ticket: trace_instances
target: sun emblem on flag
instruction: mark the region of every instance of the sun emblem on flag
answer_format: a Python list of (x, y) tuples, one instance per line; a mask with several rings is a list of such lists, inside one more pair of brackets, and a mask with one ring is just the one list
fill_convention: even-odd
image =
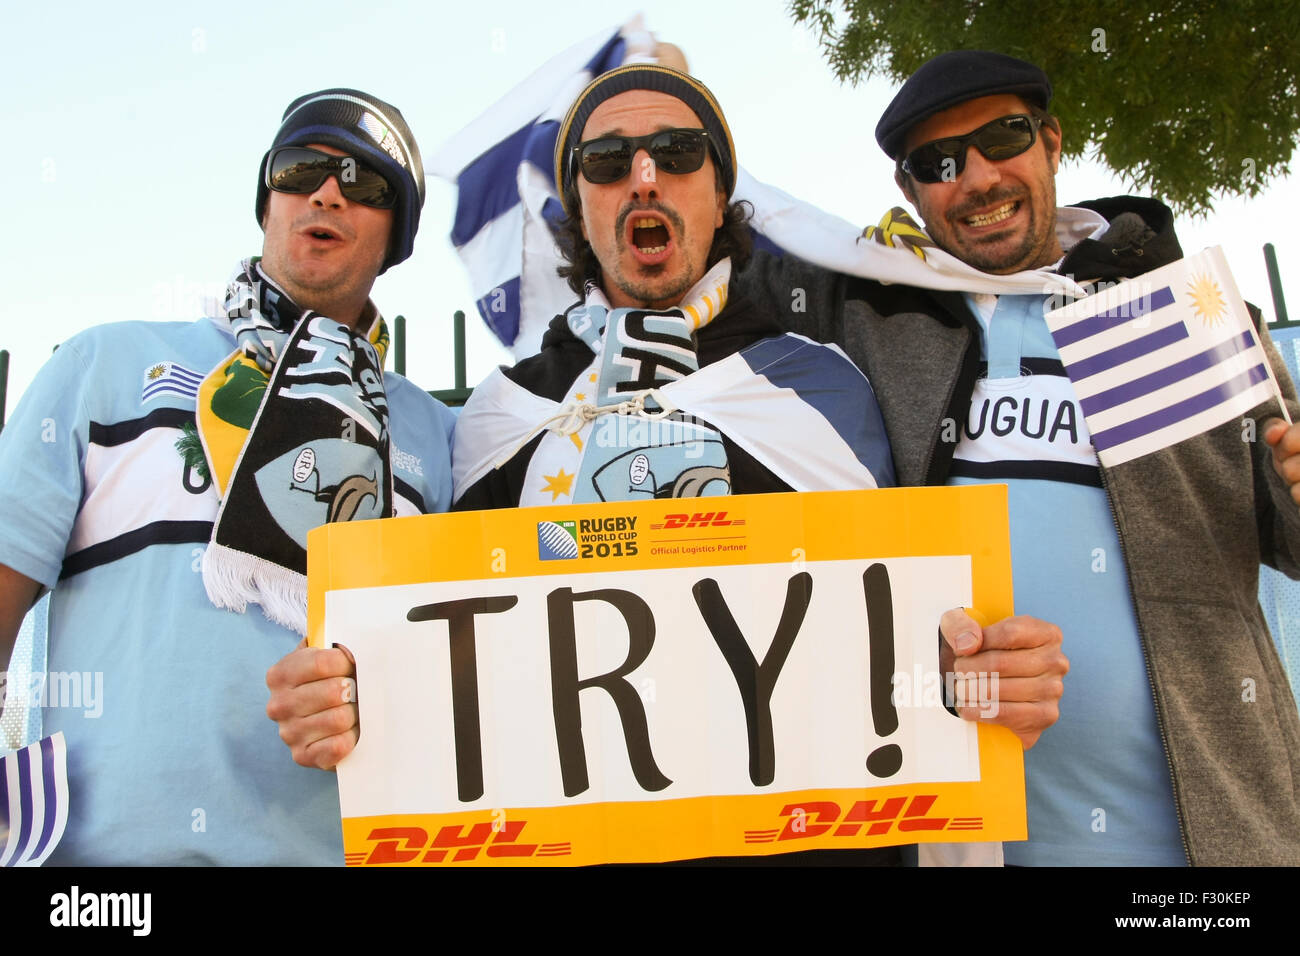
[(1192, 300), (1193, 310), (1207, 327), (1214, 327), (1223, 324), (1226, 311), (1226, 302), (1218, 285), (1208, 274), (1197, 274), (1192, 277), (1187, 290)]
[(166, 366), (161, 363), (152, 366), (147, 370), (146, 375), (147, 380), (154, 381), (162, 377), (166, 372)]

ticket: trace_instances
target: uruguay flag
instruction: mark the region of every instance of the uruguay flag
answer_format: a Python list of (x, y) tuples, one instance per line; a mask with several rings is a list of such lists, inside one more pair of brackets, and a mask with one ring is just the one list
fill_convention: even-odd
[(1243, 414), (1275, 395), (1286, 414), (1277, 384), (1220, 248), (1216, 246), (1045, 315), (1085, 416), (1101, 464), (1111, 467), (1187, 439)]
[(498, 338), (520, 357), (536, 353), (546, 325), (557, 312), (577, 298), (554, 272), (559, 260), (549, 222), (564, 218), (554, 185), (554, 150), (561, 120), (578, 94), (593, 77), (628, 62), (653, 62), (654, 41), (637, 16), (619, 28), (584, 40), (545, 64), (441, 148), (428, 165), (431, 172), (458, 185), (458, 203), (451, 237), (469, 273), (479, 312)]
[(68, 811), (68, 789), (66, 765), (66, 744), (62, 731), (26, 747), (0, 756), (0, 866), (39, 866), (57, 846), (65, 830)]

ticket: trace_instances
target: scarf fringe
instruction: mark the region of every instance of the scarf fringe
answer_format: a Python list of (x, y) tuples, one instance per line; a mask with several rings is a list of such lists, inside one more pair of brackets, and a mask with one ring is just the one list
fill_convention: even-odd
[(297, 632), (301, 637), (306, 635), (307, 576), (267, 560), (211, 541), (203, 553), (202, 566), (204, 585), (210, 601), (217, 606), (244, 614), (248, 603), (258, 604), (266, 617), (274, 623)]

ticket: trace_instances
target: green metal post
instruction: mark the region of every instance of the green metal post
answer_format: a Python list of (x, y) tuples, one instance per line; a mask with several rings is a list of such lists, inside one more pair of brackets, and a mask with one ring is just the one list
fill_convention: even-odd
[(0, 430), (3, 430), (6, 414), (7, 390), (7, 383), (9, 364), (9, 352), (6, 350), (0, 350)]
[(393, 340), (394, 362), (395, 371), (399, 374), (405, 376), (406, 372), (406, 321), (403, 315), (398, 314), (394, 319), (394, 336)]
[(466, 389), (466, 368), (465, 313), (458, 309), (454, 314), (453, 334), (454, 338), (454, 360), (455, 364), (454, 373), (455, 387), (458, 391)]
[(1288, 323), (1287, 313), (1275, 251), (1272, 243), (1266, 243), (1263, 248), (1275, 310), (1276, 319), (1278, 323)]
[(458, 310), (453, 313), (453, 338), (454, 388), (435, 390), (429, 393), (450, 406), (463, 406), (471, 393), (471, 389), (466, 384), (467, 370), (465, 312)]

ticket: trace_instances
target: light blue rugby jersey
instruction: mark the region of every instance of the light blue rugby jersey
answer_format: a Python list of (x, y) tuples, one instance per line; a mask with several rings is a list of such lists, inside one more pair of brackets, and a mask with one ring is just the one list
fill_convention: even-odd
[[(175, 446), (182, 424), (193, 421), (196, 383), (235, 347), (223, 326), (207, 319), (192, 323), (126, 322), (90, 329), (61, 346), (27, 391), (0, 439), (0, 562), (54, 589), (50, 613), (49, 672), (80, 672), (83, 687), (100, 687), (96, 701), (63, 701), (43, 709), (44, 733), (64, 730), (68, 745), (71, 816), (52, 864), (341, 864), (343, 856), (335, 775), (297, 766), (266, 714), (266, 670), (296, 646), (299, 636), (266, 620), (256, 605), (243, 615), (215, 608), (206, 598), (199, 564), (219, 505), (214, 489), (185, 465)], [(401, 376), (386, 374), (398, 514), (445, 510), (449, 504), (451, 412)]]
[(1005, 843), (1005, 862), (1016, 865), (1186, 865), (1168, 765), (1160, 737), (1123, 555), (1084, 417), (1043, 317), (1045, 297), (1003, 295), (989, 316), (993, 296), (968, 296), (973, 312), (981, 318), (981, 375), (972, 398), (971, 411), (954, 456), (949, 484), (1004, 482), (1008, 485), (1015, 611), (1061, 625), (1070, 666), (1058, 720), (1025, 755), (1029, 841)]

